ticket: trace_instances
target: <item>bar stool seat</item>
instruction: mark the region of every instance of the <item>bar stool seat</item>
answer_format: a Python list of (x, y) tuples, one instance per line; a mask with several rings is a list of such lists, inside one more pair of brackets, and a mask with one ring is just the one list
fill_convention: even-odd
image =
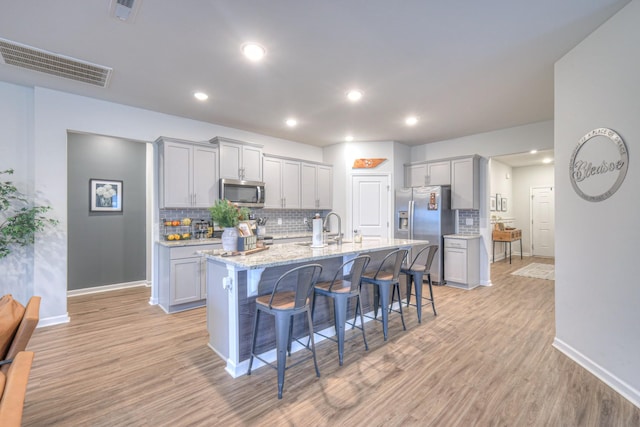
[[(340, 366), (343, 366), (343, 361), (345, 334), (345, 328), (347, 313), (347, 305), (350, 298), (357, 298), (358, 305), (361, 305), (360, 294), (361, 275), (370, 261), (370, 257), (366, 255), (361, 255), (342, 264), (336, 272), (332, 281), (326, 282), (320, 282), (315, 285), (314, 290), (316, 296), (321, 295), (333, 299), (334, 309), (334, 323), (336, 331)], [(361, 328), (366, 351), (368, 348), (364, 328), (364, 320), (361, 310), (360, 312)], [(350, 270), (345, 278), (339, 278), (346, 270)], [(315, 308), (316, 298), (314, 298), (312, 309), (312, 315)], [(333, 339), (317, 332), (315, 332), (326, 338)], [(355, 316), (353, 325), (355, 328)]]
[[(390, 302), (390, 297), (391, 287), (395, 293), (396, 288), (399, 296), (400, 295), (399, 284), (399, 278), (401, 266), (407, 252), (407, 249), (396, 249), (386, 255), (379, 267), (376, 271), (371, 271), (363, 273), (362, 278), (362, 283), (374, 285), (374, 319), (377, 319), (378, 306), (382, 305), (382, 319), (384, 340), (387, 341), (388, 331), (388, 318), (391, 307)], [(402, 308), (402, 304), (399, 304), (399, 313), (400, 313), (404, 330), (406, 330)]]
[[(406, 277), (407, 301), (407, 306), (411, 305), (410, 300), (412, 295), (412, 281), (415, 285), (416, 308), (417, 310), (418, 322), (421, 323), (422, 305), (422, 299), (426, 300), (431, 303), (434, 315), (437, 315), (433, 293), (430, 270), (433, 260), (438, 249), (438, 245), (429, 245), (420, 250), (416, 255), (410, 264), (403, 264), (401, 271)], [(423, 297), (422, 290), (423, 278), (426, 273), (430, 297)], [(393, 294), (392, 296), (392, 304), (393, 302)], [(400, 295), (397, 299), (400, 300)]]
[[(254, 358), (257, 358), (267, 365), (278, 370), (278, 399), (282, 398), (283, 389), (286, 366), (286, 356), (291, 350), (293, 316), (306, 312), (307, 316), (310, 347), (299, 340), (293, 338), (311, 352), (317, 377), (320, 377), (316, 356), (310, 303), (312, 299), (312, 292), (315, 284), (322, 270), (322, 266), (318, 264), (310, 264), (294, 268), (281, 275), (276, 282), (271, 294), (257, 296), (256, 301), (256, 308), (252, 340), (251, 355), (247, 375), (251, 375), (251, 371)], [(255, 353), (259, 317), (262, 312), (273, 315), (275, 319), (276, 350), (277, 368)]]

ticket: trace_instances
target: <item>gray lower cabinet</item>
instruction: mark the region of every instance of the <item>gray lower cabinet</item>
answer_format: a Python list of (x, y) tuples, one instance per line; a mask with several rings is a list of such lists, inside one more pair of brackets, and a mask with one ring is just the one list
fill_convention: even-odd
[(464, 289), (471, 289), (477, 287), (480, 281), (480, 237), (468, 238), (463, 238), (449, 237), (445, 236), (444, 241), (444, 276), (447, 285)]
[(158, 299), (159, 304), (167, 313), (171, 313), (204, 306), (206, 302), (206, 266), (204, 258), (196, 253), (201, 250), (212, 250), (220, 247), (219, 244), (205, 244), (174, 247), (159, 245), (159, 276)]

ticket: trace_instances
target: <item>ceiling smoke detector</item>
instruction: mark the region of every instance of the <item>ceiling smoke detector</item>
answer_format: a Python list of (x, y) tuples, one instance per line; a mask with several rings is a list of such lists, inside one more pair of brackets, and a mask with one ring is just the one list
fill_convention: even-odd
[(132, 22), (134, 19), (140, 7), (141, 0), (111, 0), (109, 11), (110, 15), (111, 16), (121, 21)]
[(106, 67), (36, 48), (0, 38), (0, 54), (6, 64), (41, 72), (102, 87), (107, 87), (112, 72), (112, 68)]

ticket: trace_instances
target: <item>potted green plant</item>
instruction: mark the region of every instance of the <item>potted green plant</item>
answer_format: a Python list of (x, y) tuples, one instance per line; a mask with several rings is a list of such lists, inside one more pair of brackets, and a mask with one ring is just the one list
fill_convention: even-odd
[(239, 207), (233, 204), (229, 201), (225, 199), (215, 201), (217, 202), (210, 209), (211, 218), (218, 226), (224, 228), (224, 231), (222, 235), (222, 246), (225, 251), (235, 251), (237, 248), (237, 239), (239, 235), (237, 228), (239, 222), (249, 219), (249, 210), (244, 207)]
[[(56, 220), (46, 217), (45, 213), (51, 209), (49, 206), (39, 206), (35, 205), (25, 196), (19, 192), (12, 182), (8, 181), (0, 181), (0, 259), (8, 256), (11, 252), (11, 245), (27, 246), (34, 243), (35, 232), (43, 231), (47, 226), (52, 226), (58, 223)], [(13, 168), (8, 170), (0, 171), (0, 175), (10, 175), (14, 172)]]

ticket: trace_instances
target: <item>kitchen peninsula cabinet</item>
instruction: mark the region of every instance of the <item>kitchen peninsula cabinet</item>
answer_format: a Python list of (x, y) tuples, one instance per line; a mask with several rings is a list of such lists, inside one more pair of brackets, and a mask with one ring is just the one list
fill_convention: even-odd
[(451, 209), (473, 209), (478, 210), (480, 207), (479, 184), (479, 156), (471, 156), (469, 157), (459, 158), (451, 160)]
[(333, 182), (333, 167), (329, 165), (306, 163), (302, 162), (302, 177), (301, 190), (302, 188), (301, 205), (302, 209), (315, 209), (332, 210)]
[(221, 247), (221, 244), (187, 244), (183, 246), (174, 246), (159, 244), (159, 270), (158, 303), (167, 313), (171, 313), (204, 306), (206, 302), (206, 266), (203, 258), (196, 252), (202, 250), (213, 250)]
[(263, 176), (266, 188), (264, 208), (287, 209), (299, 209), (301, 206), (301, 165), (300, 161), (264, 155), (263, 160)]
[(245, 180), (248, 181), (263, 181), (262, 160), (262, 146), (224, 138), (216, 137), (209, 141), (219, 145), (220, 155), (220, 178)]
[(161, 208), (209, 208), (218, 198), (218, 147), (211, 144), (202, 144), (163, 137), (156, 139), (159, 149), (159, 204)]

